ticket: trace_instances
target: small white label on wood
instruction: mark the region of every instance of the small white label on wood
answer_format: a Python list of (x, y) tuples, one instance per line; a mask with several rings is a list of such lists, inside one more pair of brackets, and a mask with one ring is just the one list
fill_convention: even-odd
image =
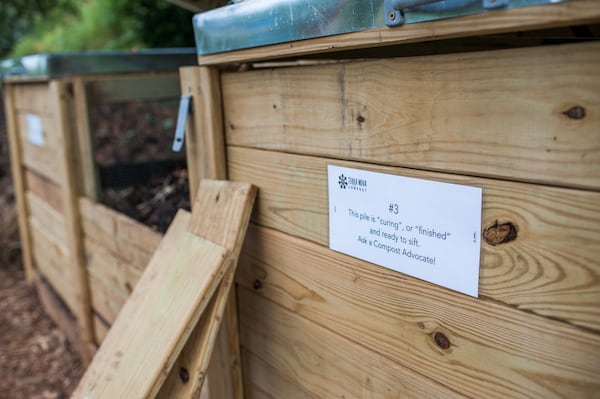
[(480, 188), (385, 174), (328, 165), (329, 214), (329, 244), (331, 249), (476, 297), (478, 293), (482, 192)]
[(39, 115), (31, 114), (27, 114), (26, 116), (27, 132), (27, 136), (30, 143), (39, 146), (44, 146), (44, 139), (42, 121), (41, 117)]

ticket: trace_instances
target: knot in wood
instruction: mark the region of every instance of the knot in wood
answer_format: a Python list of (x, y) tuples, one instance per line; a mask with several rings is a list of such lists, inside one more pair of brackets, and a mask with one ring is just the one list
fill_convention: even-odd
[(436, 332), (434, 335), (434, 341), (437, 346), (442, 349), (446, 350), (450, 348), (451, 344), (449, 338), (444, 334), (440, 332)]
[(494, 246), (507, 243), (516, 239), (517, 237), (517, 229), (513, 223), (509, 222), (499, 223), (496, 219), (495, 223), (490, 226), (486, 227), (484, 231), (484, 238), (487, 244)]
[(189, 381), (189, 373), (187, 369), (185, 367), (181, 367), (179, 371), (179, 376), (182, 382), (185, 384)]
[(578, 106), (574, 106), (567, 110), (563, 112), (563, 116), (564, 115), (571, 119), (576, 120), (580, 120), (585, 118), (586, 114), (586, 110), (584, 107), (577, 105)]

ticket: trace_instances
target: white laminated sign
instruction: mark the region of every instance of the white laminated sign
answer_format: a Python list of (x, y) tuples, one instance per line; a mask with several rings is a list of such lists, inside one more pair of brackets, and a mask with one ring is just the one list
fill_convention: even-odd
[(391, 175), (329, 165), (328, 170), (329, 205), (329, 244), (332, 249), (474, 297), (478, 297), (482, 188)]
[(44, 139), (43, 130), (42, 119), (39, 115), (31, 114), (27, 114), (26, 117), (27, 133), (28, 141), (32, 144), (39, 146), (44, 146)]

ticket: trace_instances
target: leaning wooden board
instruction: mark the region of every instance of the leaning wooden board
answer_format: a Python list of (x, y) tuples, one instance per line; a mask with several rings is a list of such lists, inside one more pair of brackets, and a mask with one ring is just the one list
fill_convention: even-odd
[[(256, 191), (254, 187), (247, 184), (210, 181), (203, 181), (200, 185), (199, 198), (202, 202), (192, 217), (184, 211), (179, 212), (103, 343), (74, 393), (72, 398), (155, 398), (188, 338), (210, 303), (220, 303), (219, 296), (211, 302), (214, 293), (226, 274), (230, 274), (236, 263), (250, 215)], [(222, 315), (222, 310), (211, 314), (209, 325), (218, 325)], [(190, 376), (199, 383), (198, 394), (206, 371), (205, 367), (198, 370), (199, 375)], [(201, 355), (209, 359), (212, 344)], [(227, 297), (228, 292), (219, 291), (220, 296)], [(176, 386), (171, 397), (178, 397)]]

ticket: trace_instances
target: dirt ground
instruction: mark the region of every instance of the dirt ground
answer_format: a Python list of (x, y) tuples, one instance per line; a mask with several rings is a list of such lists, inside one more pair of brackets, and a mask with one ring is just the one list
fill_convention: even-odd
[(83, 369), (78, 357), (69, 345), (64, 336), (43, 311), (34, 289), (25, 282), (21, 262), (17, 217), (14, 205), (14, 194), (10, 174), (4, 115), (4, 106), (0, 99), (0, 399), (53, 399), (68, 398), (82, 375)]

